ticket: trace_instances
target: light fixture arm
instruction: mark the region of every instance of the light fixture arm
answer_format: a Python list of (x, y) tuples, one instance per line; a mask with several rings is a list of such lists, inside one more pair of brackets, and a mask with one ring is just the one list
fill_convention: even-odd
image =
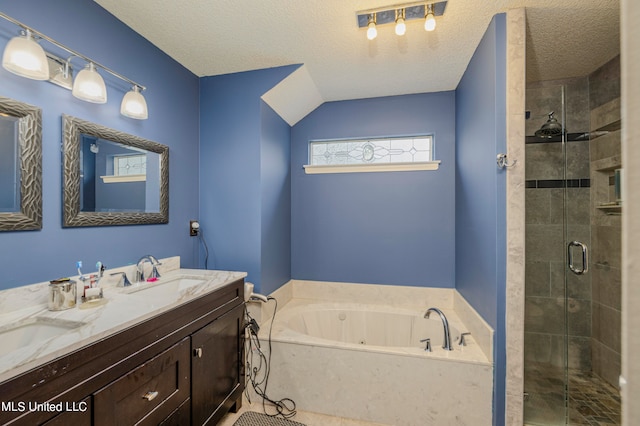
[(65, 75), (68, 75), (68, 68), (70, 59), (75, 56), (80, 58), (89, 63), (93, 63), (96, 67), (101, 69), (121, 80), (126, 82), (133, 86), (138, 86), (143, 92), (146, 88), (146, 87), (126, 77), (90, 58), (60, 43), (40, 32), (5, 14), (0, 11), (0, 17), (20, 27), (25, 31), (29, 31), (32, 35), (36, 35), (37, 37), (46, 41), (71, 54), (72, 56), (66, 61), (65, 68)]

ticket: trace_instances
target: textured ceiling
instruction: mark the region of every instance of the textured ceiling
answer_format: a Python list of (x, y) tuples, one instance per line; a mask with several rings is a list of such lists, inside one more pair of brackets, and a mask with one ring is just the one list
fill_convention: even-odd
[(407, 34), (401, 38), (395, 35), (393, 25), (379, 26), (377, 39), (368, 41), (365, 29), (358, 28), (356, 12), (396, 4), (395, 0), (179, 0), (95, 0), (96, 2), (198, 76), (210, 76), (294, 64), (304, 64), (323, 99), (327, 101), (449, 90), (455, 89), (492, 17), (513, 8), (527, 7), (527, 81), (533, 81), (584, 76), (619, 53), (619, 0), (449, 0), (444, 15), (437, 18), (437, 29), (430, 33), (424, 32), (422, 20), (407, 21)]

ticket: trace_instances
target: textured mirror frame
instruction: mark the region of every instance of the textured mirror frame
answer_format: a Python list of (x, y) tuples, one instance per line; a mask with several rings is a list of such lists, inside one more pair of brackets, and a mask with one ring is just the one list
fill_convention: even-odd
[(0, 231), (38, 230), (42, 228), (42, 113), (40, 108), (8, 98), (0, 97), (0, 113), (5, 114), (19, 118), (19, 133), (18, 137), (20, 164), (20, 212), (0, 212)]
[[(155, 224), (168, 223), (169, 209), (169, 148), (161, 144), (115, 130), (71, 116), (62, 115), (63, 145), (63, 227), (72, 227), (105, 226), (122, 225)], [(80, 164), (81, 134), (85, 134), (153, 152), (160, 154), (160, 212), (156, 213), (138, 212), (82, 212), (80, 205), (80, 195), (81, 187)]]

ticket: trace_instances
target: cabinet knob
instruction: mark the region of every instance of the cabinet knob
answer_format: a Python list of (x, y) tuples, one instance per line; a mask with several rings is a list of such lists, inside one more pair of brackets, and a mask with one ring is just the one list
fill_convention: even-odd
[(194, 356), (200, 358), (202, 357), (203, 352), (202, 348), (195, 348), (193, 351)]
[(146, 400), (151, 401), (157, 397), (159, 393), (158, 391), (150, 391), (143, 395), (143, 399), (148, 399)]

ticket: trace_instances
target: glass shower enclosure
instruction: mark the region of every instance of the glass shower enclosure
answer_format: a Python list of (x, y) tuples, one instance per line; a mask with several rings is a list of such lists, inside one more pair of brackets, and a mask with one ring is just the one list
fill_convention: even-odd
[[(610, 328), (602, 315), (616, 316), (620, 308), (609, 292), (619, 285), (619, 254), (621, 202), (617, 197), (616, 174), (621, 167), (619, 148), (620, 119), (615, 124), (615, 114), (600, 119), (600, 101), (597, 71), (586, 77), (560, 81), (538, 82), (527, 87), (525, 198), (526, 202), (525, 333), (525, 425), (589, 424), (593, 421), (620, 423), (620, 402), (615, 369), (604, 365), (616, 359), (619, 371), (619, 341), (609, 345), (610, 333), (619, 333), (615, 326)], [(604, 109), (612, 109), (611, 100), (605, 99)]]

